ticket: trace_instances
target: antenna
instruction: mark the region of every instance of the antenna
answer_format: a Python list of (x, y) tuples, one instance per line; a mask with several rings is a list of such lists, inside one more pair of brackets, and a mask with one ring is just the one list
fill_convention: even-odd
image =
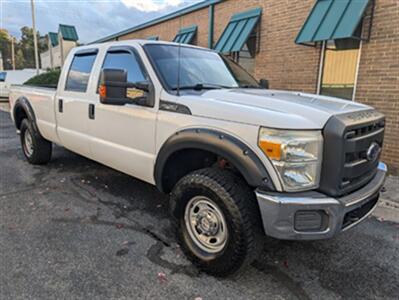
[[(177, 96), (180, 96), (180, 68), (181, 50), (181, 40), (179, 37), (178, 42), (178, 53), (177, 70), (177, 89), (176, 87), (177, 92)], [(182, 27), (182, 20), (180, 15), (179, 20), (179, 32), (181, 31)]]

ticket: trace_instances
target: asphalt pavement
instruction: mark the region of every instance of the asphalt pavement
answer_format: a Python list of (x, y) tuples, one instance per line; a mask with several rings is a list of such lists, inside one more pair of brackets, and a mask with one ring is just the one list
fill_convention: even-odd
[(233, 277), (223, 279), (212, 277), (200, 272), (185, 258), (176, 242), (168, 217), (168, 198), (152, 186), (77, 155), (55, 145), (52, 162), (44, 166), (30, 166), (23, 156), (15, 129), (7, 113), (0, 111), (0, 299), (209, 299), (397, 299), (399, 294), (399, 224), (386, 220), (380, 216), (373, 216), (355, 228), (330, 240), (306, 242), (289, 242), (265, 238), (263, 252), (249, 269)]

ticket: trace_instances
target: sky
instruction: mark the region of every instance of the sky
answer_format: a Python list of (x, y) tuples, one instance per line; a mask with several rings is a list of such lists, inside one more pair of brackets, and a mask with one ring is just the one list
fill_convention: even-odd
[[(58, 24), (66, 24), (75, 26), (79, 36), (79, 43), (87, 43), (106, 36), (123, 30), (173, 11), (177, 10), (185, 6), (195, 4), (203, 0), (86, 0), (35, 0), (36, 24), (36, 29), (43, 35), (50, 31), (57, 32), (58, 28)], [(12, 35), (18, 38), (20, 37), (20, 28), (24, 26), (32, 27), (32, 21), (30, 0), (0, 0), (0, 28), (4, 28)]]

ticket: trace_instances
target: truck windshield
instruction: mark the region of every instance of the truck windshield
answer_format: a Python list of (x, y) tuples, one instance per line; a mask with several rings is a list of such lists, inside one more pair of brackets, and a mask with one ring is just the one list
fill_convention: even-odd
[[(241, 67), (232, 61), (222, 56), (215, 52), (204, 49), (200, 49), (182, 46), (172, 45), (147, 44), (144, 47), (157, 72), (165, 86), (169, 90), (176, 90), (179, 82), (179, 89), (191, 89), (195, 90), (225, 88), (259, 88), (258, 82)], [(178, 69), (180, 69), (180, 77), (178, 80)]]

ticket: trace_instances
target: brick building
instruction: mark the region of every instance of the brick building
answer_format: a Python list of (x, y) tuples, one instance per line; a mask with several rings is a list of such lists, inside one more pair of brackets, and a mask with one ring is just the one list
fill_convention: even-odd
[(371, 105), (385, 114), (387, 118), (383, 160), (388, 163), (391, 173), (399, 174), (399, 0), (224, 0), (207, 0), (101, 39), (95, 42), (130, 39), (155, 39), (188, 43), (215, 49), (230, 56), (241, 64), (258, 79), (263, 78), (269, 80), (270, 88), (294, 90), (337, 96)]

